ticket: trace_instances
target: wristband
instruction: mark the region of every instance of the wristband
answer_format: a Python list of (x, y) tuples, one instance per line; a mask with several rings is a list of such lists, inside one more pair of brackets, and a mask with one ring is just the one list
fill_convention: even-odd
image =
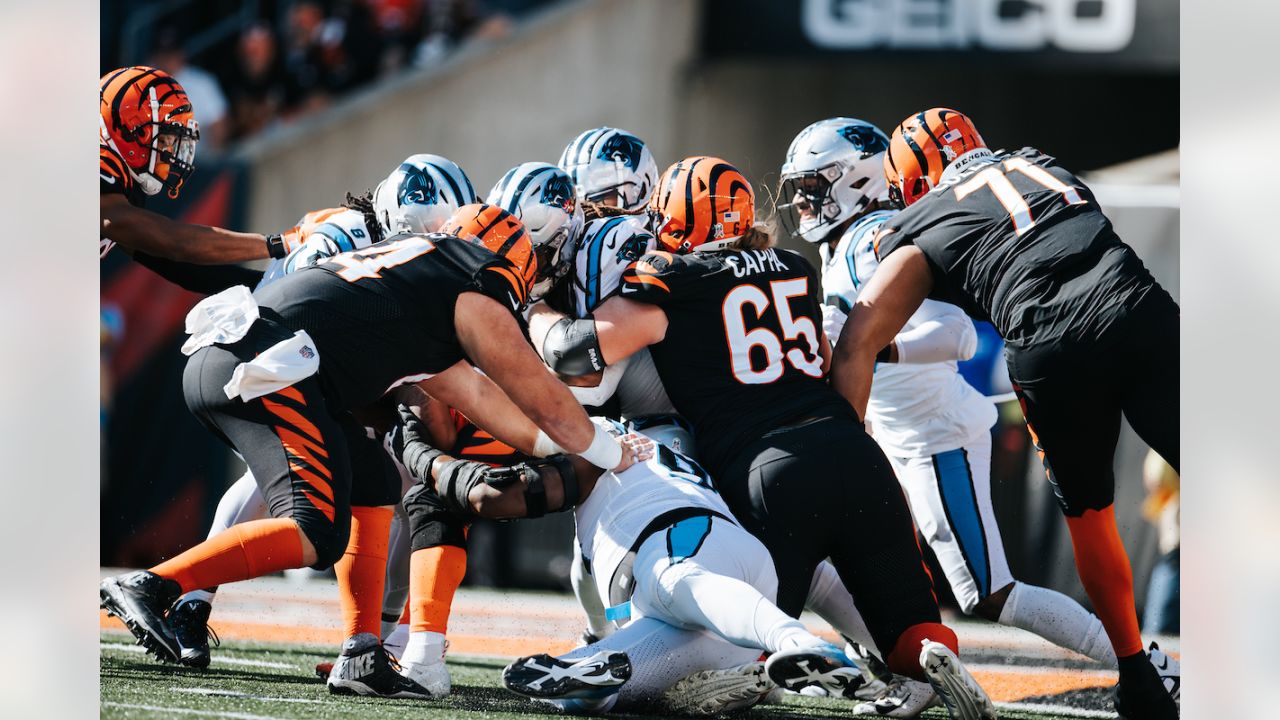
[(269, 256), (274, 259), (280, 259), (286, 257), (288, 252), (281, 234), (274, 234), (266, 237), (266, 243)]
[(622, 462), (622, 448), (611, 434), (596, 424), (593, 440), (585, 452), (580, 453), (581, 457), (594, 465), (607, 471), (616, 467)]
[(552, 455), (568, 453), (569, 452), (556, 443), (543, 431), (539, 428), (532, 450), (532, 454), (536, 457), (547, 457)]

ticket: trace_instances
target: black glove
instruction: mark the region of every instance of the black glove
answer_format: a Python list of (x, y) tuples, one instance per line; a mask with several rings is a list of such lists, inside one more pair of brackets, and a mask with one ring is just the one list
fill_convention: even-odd
[(427, 434), (422, 423), (406, 405), (401, 404), (397, 406), (401, 419), (401, 425), (393, 432), (391, 445), (393, 450), (404, 465), (414, 477), (425, 482), (429, 485), (435, 485), (431, 473), (432, 463), (445, 453), (430, 444), (427, 439)]

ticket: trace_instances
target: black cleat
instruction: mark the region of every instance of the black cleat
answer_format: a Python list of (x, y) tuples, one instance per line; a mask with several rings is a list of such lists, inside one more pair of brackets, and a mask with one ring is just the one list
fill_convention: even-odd
[(502, 675), (505, 686), (513, 692), (527, 697), (543, 699), (595, 699), (614, 694), (631, 676), (631, 663), (626, 653), (602, 651), (588, 657), (570, 660), (564, 660), (545, 654), (520, 658), (505, 668)]
[(104, 579), (100, 585), (100, 605), (111, 615), (119, 618), (144, 648), (162, 661), (179, 663), (180, 651), (179, 645), (165, 617), (165, 612), (182, 592), (177, 582), (163, 578), (148, 571), (136, 571), (131, 573)]
[(201, 599), (179, 603), (168, 615), (168, 621), (180, 648), (179, 662), (185, 665), (201, 669), (207, 668), (210, 663), (210, 639), (216, 648), (220, 643), (216, 633), (208, 626), (208, 620), (211, 610), (211, 604)]
[(429, 699), (433, 697), (429, 691), (416, 682), (400, 674), (398, 663), (386, 651), (377, 637), (370, 633), (361, 633), (345, 640), (341, 653), (327, 677), (327, 687), (331, 693), (342, 695), (358, 695), (394, 698)]
[(1176, 704), (1157, 669), (1143, 652), (1141, 662), (1127, 663), (1113, 692), (1115, 710), (1122, 720), (1177, 720), (1179, 712)]

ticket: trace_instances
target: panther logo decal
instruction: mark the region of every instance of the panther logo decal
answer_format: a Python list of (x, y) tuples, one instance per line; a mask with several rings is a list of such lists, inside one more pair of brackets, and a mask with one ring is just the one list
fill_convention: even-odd
[(615, 162), (621, 162), (631, 170), (637, 170), (639, 165), (643, 146), (640, 140), (632, 135), (617, 133), (608, 139), (601, 147), (598, 153), (598, 157), (605, 160)]

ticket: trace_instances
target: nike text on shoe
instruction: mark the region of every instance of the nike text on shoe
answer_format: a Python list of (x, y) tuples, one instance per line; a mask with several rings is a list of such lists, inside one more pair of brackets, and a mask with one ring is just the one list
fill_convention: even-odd
[(341, 653), (328, 676), (327, 685), (330, 692), (336, 694), (373, 696), (395, 698), (430, 699), (430, 692), (417, 683), (401, 675), (399, 666), (372, 633), (360, 633), (346, 640)]
[(942, 704), (932, 686), (926, 683), (899, 676), (893, 676), (888, 683), (882, 684), (879, 694), (854, 707), (853, 714), (857, 716), (871, 716), (895, 718), (916, 718), (926, 709)]
[(104, 579), (100, 585), (100, 604), (110, 615), (118, 617), (146, 650), (155, 654), (161, 661), (178, 662), (180, 655), (179, 645), (164, 614), (181, 593), (181, 588), (175, 581), (164, 578), (147, 571), (136, 571), (131, 573)]
[(777, 686), (768, 678), (763, 662), (757, 661), (729, 668), (706, 670), (694, 673), (678, 681), (663, 694), (660, 702), (662, 709), (674, 715), (704, 716), (715, 716), (747, 708), (759, 703)]
[(821, 687), (831, 696), (851, 698), (864, 681), (861, 669), (839, 649), (828, 643), (816, 646), (792, 648), (771, 655), (766, 663), (766, 670), (770, 679), (779, 686), (792, 691), (814, 686)]
[(919, 661), (930, 684), (947, 709), (952, 720), (991, 720), (997, 717), (996, 711), (990, 699), (950, 649), (941, 643), (925, 640), (922, 644), (922, 650)]
[(211, 610), (211, 604), (202, 600), (194, 600), (180, 603), (168, 614), (168, 621), (180, 648), (179, 663), (200, 669), (207, 668), (210, 663), (210, 638), (215, 646), (219, 646), (219, 639), (208, 625), (208, 620)]
[(1152, 641), (1148, 650), (1150, 663), (1154, 666), (1164, 685), (1166, 690), (1175, 702), (1180, 700), (1180, 661), (1167, 654), (1160, 649), (1157, 643)]
[(545, 654), (520, 658), (503, 670), (503, 681), (506, 687), (513, 692), (527, 697), (549, 699), (598, 698), (615, 693), (631, 676), (631, 662), (625, 653), (602, 651), (588, 657), (572, 660), (564, 660)]

